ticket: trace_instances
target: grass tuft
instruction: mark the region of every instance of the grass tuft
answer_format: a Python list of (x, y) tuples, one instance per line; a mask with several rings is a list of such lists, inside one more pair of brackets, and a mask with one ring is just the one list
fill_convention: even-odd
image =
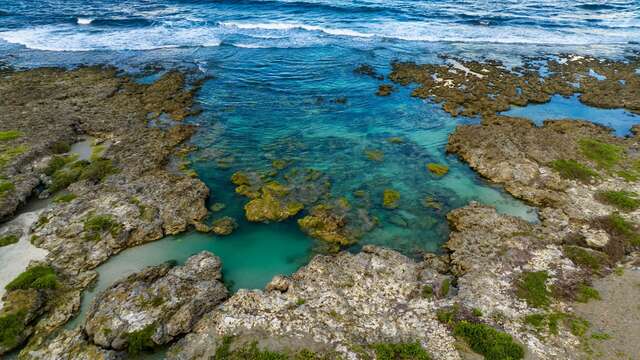
[(511, 336), (503, 332), (500, 332), (487, 325), (478, 323), (470, 323), (466, 321), (461, 321), (454, 326), (454, 335), (465, 340), (472, 350), (479, 354), (483, 355), (485, 359), (502, 360), (512, 360), (524, 358), (524, 348), (515, 342)]
[(372, 345), (373, 348), (376, 355), (376, 360), (430, 360), (431, 358), (425, 349), (417, 341), (410, 343), (380, 343)]
[(628, 212), (633, 211), (640, 207), (640, 200), (635, 192), (623, 191), (601, 191), (596, 194), (596, 199), (601, 202), (615, 207), (620, 210)]
[(589, 167), (574, 160), (569, 160), (561, 159), (553, 161), (550, 165), (554, 170), (558, 172), (561, 177), (568, 179), (580, 181), (584, 183), (588, 183), (595, 178), (599, 177), (598, 173)]
[(24, 135), (21, 131), (15, 130), (9, 130), (7, 131), (0, 131), (0, 141), (7, 141), (16, 139), (21, 137)]
[(88, 240), (95, 241), (99, 240), (100, 236), (103, 232), (109, 231), (112, 236), (115, 237), (117, 236), (121, 229), (121, 225), (115, 221), (115, 219), (110, 215), (93, 215), (85, 219), (84, 223), (85, 239)]
[(49, 265), (36, 265), (26, 270), (4, 287), (8, 291), (20, 289), (49, 289), (57, 287), (57, 277), (54, 270)]
[(1, 247), (13, 244), (18, 242), (19, 241), (19, 237), (15, 234), (5, 234), (7, 235), (0, 236), (0, 247)]
[(549, 277), (548, 273), (545, 271), (540, 271), (536, 272), (523, 272), (520, 279), (517, 284), (517, 295), (524, 300), (531, 306), (541, 308), (547, 307), (551, 302), (551, 292), (547, 289), (546, 282)]
[(154, 324), (150, 324), (143, 328), (143, 329), (128, 333), (126, 336), (128, 342), (127, 347), (127, 352), (132, 355), (140, 354), (142, 351), (154, 348), (157, 345), (153, 342), (152, 337), (155, 332), (156, 328)]
[(580, 150), (584, 156), (592, 160), (601, 168), (606, 169), (610, 169), (618, 163), (622, 158), (624, 154), (624, 149), (620, 146), (599, 141), (600, 140), (586, 138), (581, 140), (578, 142)]
[(580, 284), (578, 288), (576, 297), (576, 301), (583, 303), (587, 303), (591, 300), (601, 300), (601, 296), (597, 290), (584, 284)]
[(25, 329), (24, 319), (26, 314), (23, 311), (6, 314), (0, 316), (0, 346), (6, 349), (10, 349), (19, 345), (21, 335), (22, 335)]

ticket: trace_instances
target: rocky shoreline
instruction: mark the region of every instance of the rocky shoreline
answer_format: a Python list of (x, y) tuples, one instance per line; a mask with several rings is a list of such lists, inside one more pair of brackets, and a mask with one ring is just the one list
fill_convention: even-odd
[[(168, 168), (169, 160), (177, 156), (194, 129), (174, 121), (164, 129), (147, 125), (154, 120), (180, 120), (191, 112), (193, 92), (184, 91), (184, 75), (170, 73), (153, 85), (139, 85), (109, 69), (87, 68), (71, 71), (44, 69), (9, 73), (0, 83), (0, 93), (17, 96), (3, 104), (25, 114), (14, 130), (25, 132), (11, 140), (11, 147), (24, 147), (24, 153), (13, 156), (2, 172), (16, 184), (2, 203), (3, 214), (10, 214), (40, 183), (50, 190), (58, 172), (73, 172), (74, 160), (53, 152), (56, 142), (72, 143), (82, 134), (101, 139), (95, 155), (66, 190), (77, 197), (46, 210), (32, 229), (33, 243), (49, 252), (39, 274), (6, 294), (1, 316), (18, 315), (17, 346), (30, 336), (20, 359), (114, 359), (168, 344), (168, 359), (242, 359), (251, 354), (268, 354), (276, 359), (376, 359), (392, 358), (473, 359), (482, 356), (495, 359), (519, 358), (536, 359), (631, 358), (640, 351), (634, 342), (609, 341), (587, 319), (612, 306), (608, 293), (599, 293), (603, 279), (634, 279), (640, 271), (640, 134), (635, 127), (629, 137), (615, 137), (608, 128), (577, 120), (548, 121), (538, 128), (529, 120), (498, 115), (506, 106), (548, 101), (551, 94), (581, 94), (580, 100), (590, 105), (638, 110), (640, 75), (634, 72), (638, 62), (617, 62), (571, 57), (546, 63), (553, 76), (545, 80), (530, 68), (507, 70), (499, 63), (466, 62), (456, 59), (447, 65), (395, 64), (389, 79), (400, 84), (419, 83), (413, 95), (443, 102), (443, 109), (454, 115), (483, 115), (480, 124), (459, 126), (450, 136), (447, 148), (484, 177), (538, 208), (541, 221), (533, 224), (474, 202), (447, 215), (452, 230), (443, 255), (428, 254), (418, 261), (388, 249), (366, 245), (358, 254), (343, 251), (333, 255), (319, 255), (291, 276), (276, 276), (264, 290), (241, 290), (229, 297), (221, 281), (221, 263), (213, 254), (196, 254), (183, 266), (155, 265), (116, 283), (97, 297), (82, 327), (74, 330), (58, 330), (78, 309), (81, 291), (96, 277), (92, 269), (125, 248), (202, 225), (208, 191), (201, 181)], [(241, 172), (232, 180), (250, 201), (246, 212), (258, 221), (284, 219), (298, 212), (308, 193), (283, 191), (281, 184)], [(300, 221), (304, 230), (326, 242), (352, 243), (348, 216), (338, 204), (316, 209)], [(57, 96), (49, 104), (34, 106), (34, 100), (48, 97), (35, 93), (31, 99), (21, 88), (55, 84)], [(635, 295), (632, 280), (627, 280), (617, 299)], [(41, 125), (53, 108), (64, 121)], [(101, 176), (82, 176), (87, 167), (100, 165)], [(615, 337), (625, 332), (614, 324), (606, 325)], [(42, 146), (28, 141), (41, 137), (52, 141)], [(589, 69), (607, 77), (604, 81), (589, 75)], [(47, 171), (57, 158), (63, 158), (55, 171)], [(85, 90), (79, 94), (71, 84), (81, 82)], [(55, 285), (36, 286), (52, 276)], [(62, 114), (79, 114), (77, 119)]]

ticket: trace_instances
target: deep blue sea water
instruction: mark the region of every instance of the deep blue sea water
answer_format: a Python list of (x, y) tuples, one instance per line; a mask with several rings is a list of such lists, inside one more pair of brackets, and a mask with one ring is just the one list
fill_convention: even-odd
[[(466, 165), (444, 152), (448, 134), (459, 124), (478, 120), (450, 117), (435, 104), (409, 97), (410, 88), (401, 88), (387, 98), (373, 95), (381, 81), (352, 72), (358, 64), (368, 63), (384, 76), (393, 60), (440, 62), (439, 54), (503, 60), (507, 66), (520, 63), (520, 55), (542, 55), (568, 52), (618, 58), (640, 49), (640, 1), (574, 1), (558, 0), (518, 1), (447, 1), (251, 0), (225, 1), (203, 0), (118, 1), (96, 0), (0, 0), (0, 61), (19, 67), (112, 64), (138, 76), (139, 81), (152, 81), (163, 72), (148, 69), (175, 68), (187, 71), (194, 77), (211, 77), (197, 96), (203, 113), (187, 121), (201, 126), (193, 141), (199, 148), (191, 157), (193, 167), (212, 190), (210, 203), (223, 202), (228, 207), (211, 218), (228, 215), (240, 221), (240, 230), (225, 239), (191, 232), (126, 251), (98, 269), (102, 276), (94, 292), (107, 286), (114, 280), (141, 267), (172, 259), (183, 260), (201, 250), (210, 250), (222, 257), (225, 276), (235, 290), (240, 287), (261, 288), (274, 274), (293, 272), (312, 256), (316, 243), (298, 230), (294, 219), (280, 224), (252, 224), (243, 220), (242, 207), (247, 200), (235, 194), (229, 178), (235, 170), (268, 170), (273, 159), (290, 159), (296, 167), (319, 169), (331, 178), (333, 197), (346, 197), (355, 204), (354, 191), (365, 190), (372, 200), (366, 209), (380, 220), (380, 225), (361, 240), (360, 244), (378, 244), (394, 248), (414, 257), (425, 251), (437, 251), (448, 235), (446, 212), (474, 200), (496, 206), (500, 211), (536, 221), (532, 209), (476, 176)], [(547, 117), (581, 117), (613, 126), (621, 136), (637, 118), (621, 110), (592, 110), (573, 99), (558, 99), (549, 104), (510, 111), (539, 121)], [(381, 193), (387, 187), (401, 192), (400, 208), (392, 211), (381, 208)], [(428, 161), (448, 164), (451, 173), (440, 179), (424, 170)], [(370, 162), (363, 153), (368, 149), (384, 151), (384, 162)], [(420, 202), (428, 195), (443, 204), (442, 210), (426, 208)], [(389, 144), (388, 137), (404, 138), (403, 144)], [(335, 102), (344, 96), (346, 103)]]

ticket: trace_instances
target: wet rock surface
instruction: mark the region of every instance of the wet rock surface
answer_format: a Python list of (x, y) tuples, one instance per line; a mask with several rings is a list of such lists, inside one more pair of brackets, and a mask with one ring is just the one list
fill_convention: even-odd
[(87, 315), (84, 328), (91, 342), (103, 348), (109, 349), (122, 350), (130, 346), (130, 335), (151, 325), (150, 339), (156, 346), (170, 342), (176, 337), (188, 332), (203, 314), (211, 310), (227, 297), (227, 291), (221, 280), (221, 264), (220, 259), (206, 251), (189, 258), (183, 266), (174, 266), (167, 264), (151, 267), (130, 276), (114, 284), (96, 297)]
[(549, 101), (554, 93), (566, 96), (580, 93), (580, 101), (588, 105), (604, 108), (624, 108), (636, 113), (640, 112), (640, 75), (635, 71), (640, 65), (638, 58), (617, 61), (565, 54), (555, 58), (526, 58), (522, 66), (509, 68), (497, 61), (470, 61), (449, 57), (444, 57), (446, 64), (422, 64), (393, 62), (389, 79), (402, 85), (417, 84), (417, 88), (412, 92), (412, 96), (423, 98), (430, 98), (441, 104), (444, 110), (454, 116), (494, 115), (499, 112), (508, 110), (511, 105), (524, 106), (531, 103), (543, 103)]

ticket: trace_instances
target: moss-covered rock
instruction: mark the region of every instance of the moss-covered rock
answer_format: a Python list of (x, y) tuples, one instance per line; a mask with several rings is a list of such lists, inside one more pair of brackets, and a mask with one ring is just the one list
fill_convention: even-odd
[(400, 194), (397, 190), (391, 189), (385, 189), (383, 192), (383, 199), (382, 204), (384, 208), (390, 209), (394, 209), (398, 207), (399, 206)]
[(230, 235), (238, 226), (237, 222), (232, 218), (227, 216), (216, 220), (212, 223), (211, 227), (211, 231), (217, 235), (223, 236)]
[(447, 174), (449, 170), (448, 166), (442, 164), (434, 163), (428, 163), (427, 165), (427, 169), (432, 173), (437, 176), (441, 177)]

